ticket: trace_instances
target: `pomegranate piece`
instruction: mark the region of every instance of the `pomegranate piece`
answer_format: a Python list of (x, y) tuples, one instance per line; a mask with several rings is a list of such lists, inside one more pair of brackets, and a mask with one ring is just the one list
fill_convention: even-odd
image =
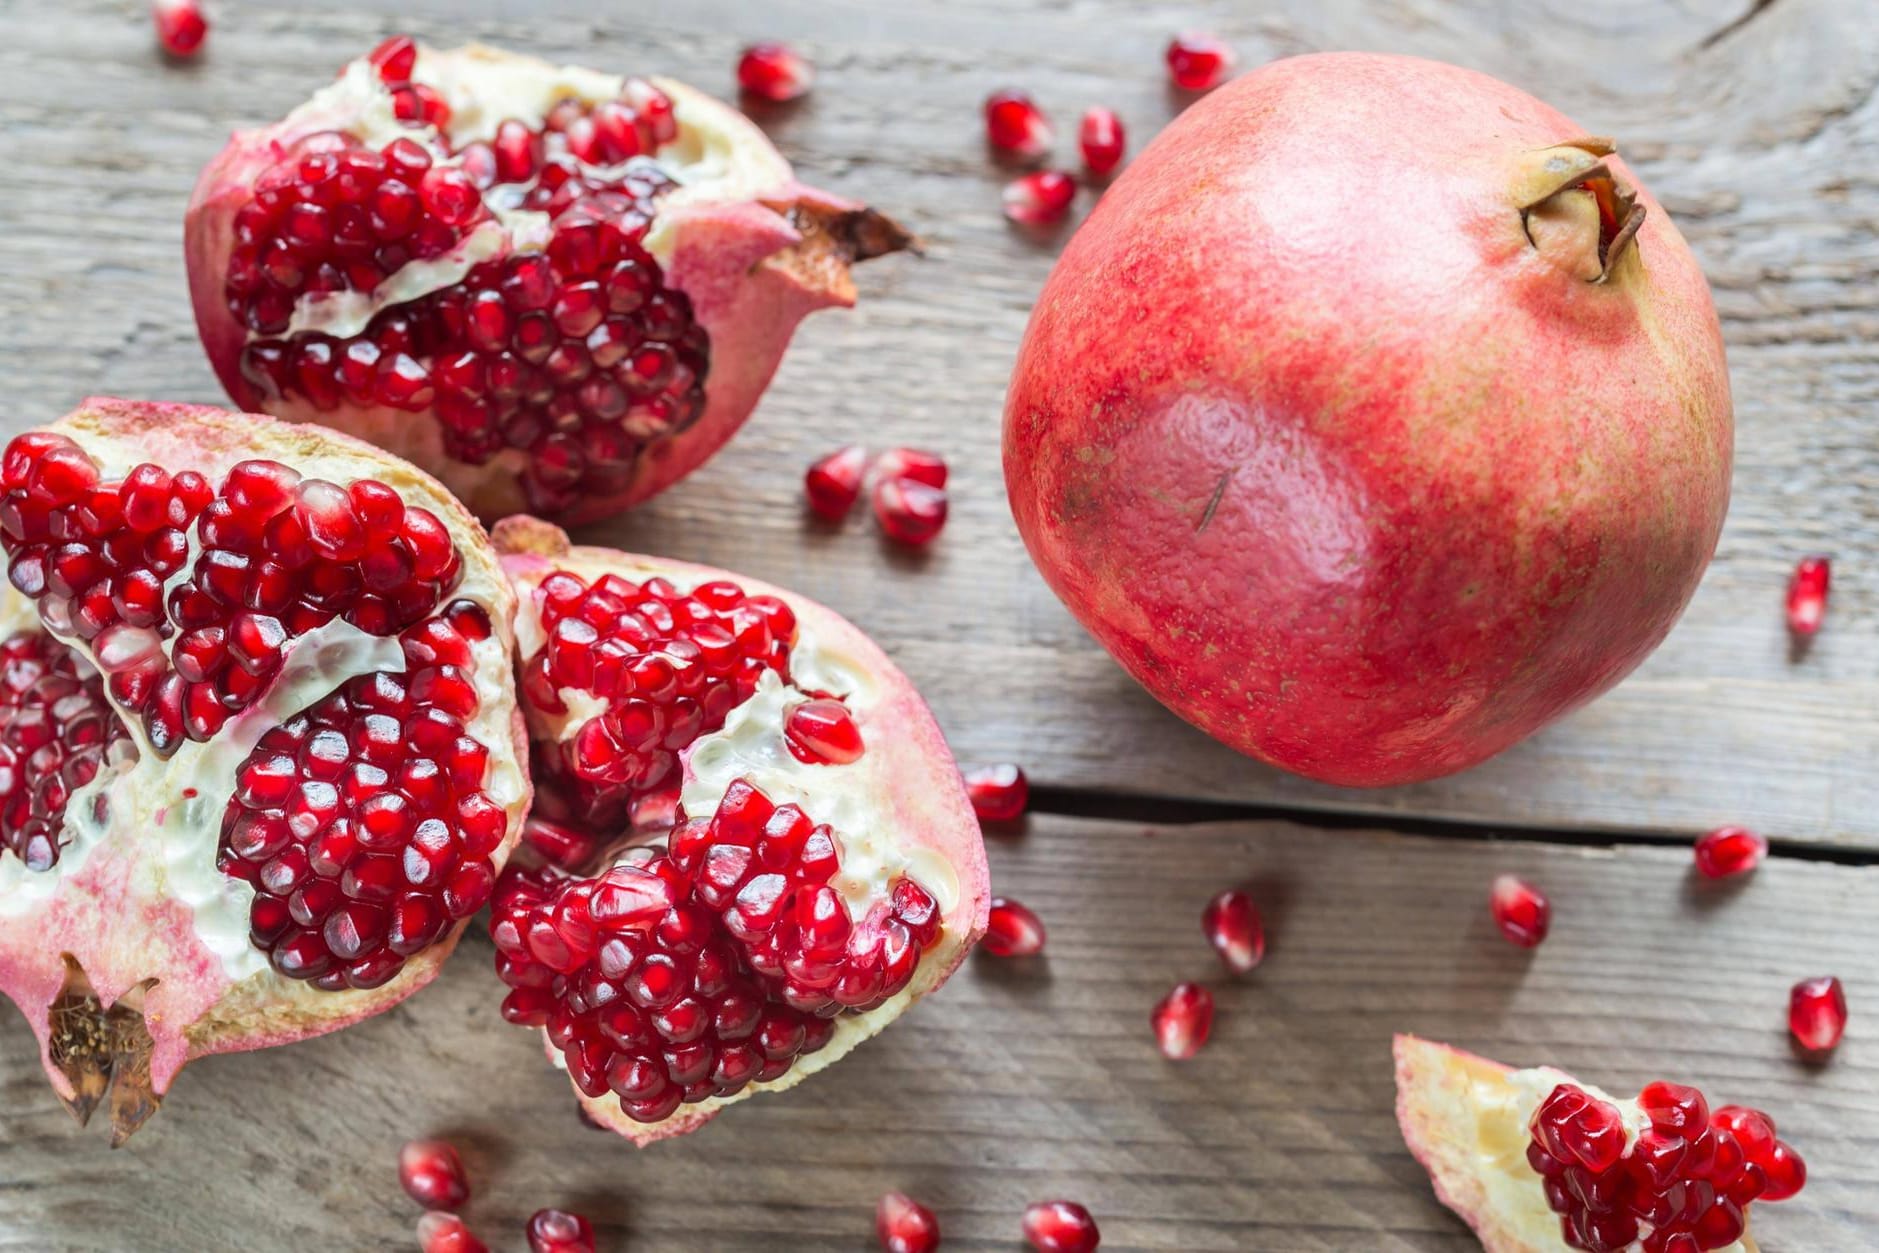
[(949, 473), (947, 463), (937, 454), (915, 449), (902, 447), (890, 449), (880, 455), (874, 462), (873, 472), (877, 478), (907, 478), (935, 488), (947, 487)]
[(1193, 1058), (1205, 1044), (1210, 1036), (1214, 1013), (1214, 1001), (1211, 993), (1203, 986), (1189, 981), (1177, 985), (1155, 1006), (1151, 1019), (1159, 1049), (1164, 1056), (1172, 1060), (1183, 1060)]
[(416, 1226), (421, 1253), (489, 1253), (488, 1246), (474, 1235), (460, 1218), (453, 1214), (431, 1211), (422, 1216)]
[(338, 82), (270, 128), (238, 134), (200, 179), (184, 229), (193, 300), (204, 345), (224, 385), (242, 406), (355, 431), (418, 458), (484, 518), (530, 509), (580, 520), (608, 515), (660, 491), (713, 454), (751, 412), (797, 320), (817, 308), (853, 303), (850, 263), (906, 246), (907, 236), (879, 214), (802, 187), (759, 129), (734, 110), (679, 84), (562, 68), (484, 48), (436, 50), (399, 35), (344, 68)]
[(889, 1191), (881, 1197), (876, 1210), (876, 1232), (884, 1253), (932, 1253), (940, 1247), (940, 1227), (933, 1212), (903, 1193)]
[(810, 511), (827, 521), (838, 522), (844, 519), (852, 509), (859, 496), (867, 460), (866, 450), (859, 445), (849, 445), (832, 452), (811, 465), (805, 475), (805, 494)]
[(1847, 1005), (1842, 982), (1836, 977), (1821, 977), (1804, 980), (1795, 984), (1791, 992), (1788, 1021), (1792, 1037), (1801, 1048), (1818, 1053), (1830, 1052), (1839, 1044), (1847, 1023)]
[(1062, 221), (1070, 209), (1076, 190), (1075, 182), (1068, 174), (1053, 170), (1042, 170), (1023, 175), (1007, 184), (1002, 193), (1003, 210), (1008, 219), (1023, 226), (1040, 227), (1053, 225)]
[(1080, 121), (1078, 135), (1079, 149), (1087, 169), (1096, 178), (1108, 177), (1120, 164), (1125, 151), (1126, 141), (1124, 126), (1117, 114), (1106, 107), (1092, 106), (1086, 110)]
[[(493, 537), (522, 601), (520, 631), (536, 648), (522, 663), (522, 700), (537, 761), (552, 783), (556, 815), (541, 837), (552, 851), (541, 869), (510, 869), (497, 887), (490, 916), (499, 976), (511, 987), (501, 1012), (513, 1024), (541, 1029), (592, 1119), (641, 1143), (690, 1130), (749, 1092), (787, 1087), (802, 1077), (800, 1058), (840, 1056), (944, 980), (983, 930), (987, 896), (983, 850), (962, 784), (924, 705), (883, 656), (845, 621), (804, 599), (720, 571), (569, 545), (564, 533), (531, 518), (504, 521)], [(656, 796), (677, 824), (616, 844), (623, 823)]]
[(1509, 942), (1523, 948), (1535, 948), (1545, 939), (1550, 926), (1551, 908), (1548, 898), (1533, 885), (1515, 876), (1503, 874), (1495, 879), (1490, 896), (1490, 909), (1496, 925)]
[(1743, 827), (1725, 826), (1712, 831), (1699, 838), (1694, 847), (1695, 866), (1701, 875), (1709, 879), (1724, 879), (1745, 874), (1755, 869), (1766, 857), (1768, 850), (1767, 839)]
[(1030, 957), (1043, 951), (1047, 933), (1039, 917), (1023, 904), (1009, 898), (993, 897), (990, 902), (987, 926), (980, 945), (985, 951), (996, 957)]
[(1030, 1246), (1039, 1253), (1089, 1253), (1100, 1245), (1100, 1231), (1088, 1210), (1079, 1203), (1066, 1200), (1053, 1200), (1034, 1203), (1026, 1207), (1022, 1222), (1023, 1233)]
[(780, 42), (760, 42), (744, 49), (735, 68), (740, 90), (757, 98), (775, 103), (784, 103), (804, 96), (814, 84), (814, 69), (808, 60), (788, 45)]
[(1830, 558), (1816, 555), (1802, 558), (1797, 564), (1791, 578), (1787, 594), (1786, 609), (1789, 630), (1797, 636), (1810, 637), (1818, 632), (1823, 622), (1827, 607), (1831, 573)]
[(193, 58), (201, 49), (208, 31), (208, 23), (197, 0), (152, 0), (152, 14), (159, 47), (167, 56), (178, 59)]
[(399, 1154), (398, 1169), (400, 1183), (413, 1199), (428, 1209), (453, 1211), (463, 1206), (471, 1193), (460, 1156), (452, 1145), (442, 1140), (414, 1140), (404, 1145)]
[(1211, 900), (1203, 911), (1202, 922), (1204, 933), (1224, 964), (1236, 974), (1247, 974), (1263, 960), (1266, 945), (1262, 916), (1246, 891), (1235, 889), (1222, 892)]
[(874, 514), (883, 531), (894, 541), (909, 546), (923, 546), (935, 539), (945, 524), (949, 507), (945, 490), (913, 478), (882, 478), (875, 486), (873, 496)]
[(1170, 78), (1177, 87), (1190, 92), (1207, 92), (1225, 81), (1235, 66), (1237, 58), (1231, 47), (1211, 34), (1200, 32), (1185, 32), (1175, 36), (1166, 47), (1165, 58)]
[(1053, 138), (1051, 127), (1041, 111), (1026, 93), (1006, 90), (994, 93), (985, 100), (984, 111), (987, 141), (994, 150), (1024, 159), (1032, 159), (1040, 156), (1050, 148)]
[(587, 1219), (571, 1212), (552, 1208), (545, 1208), (535, 1212), (528, 1221), (526, 1231), (530, 1253), (595, 1253), (595, 1240), (593, 1229)]
[(32, 872), (47, 871), (60, 857), (63, 814), (72, 793), (92, 782), (107, 762), (136, 756), (127, 731), (105, 698), (98, 675), (77, 670), (77, 654), (46, 632), (28, 629), (17, 632), (0, 643), (0, 850), (10, 851)]
[(1021, 819), (1028, 806), (1028, 779), (1020, 767), (1008, 762), (970, 768), (964, 772), (964, 779), (974, 812), (982, 823), (1010, 823)]

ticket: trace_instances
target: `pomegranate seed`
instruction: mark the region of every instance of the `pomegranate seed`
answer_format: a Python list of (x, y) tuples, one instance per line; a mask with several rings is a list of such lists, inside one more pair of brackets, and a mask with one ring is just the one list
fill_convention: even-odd
[(866, 450), (859, 445), (849, 445), (825, 456), (811, 465), (805, 475), (805, 491), (809, 507), (815, 514), (829, 521), (839, 521), (846, 517), (858, 498), (867, 458)]
[(1231, 72), (1236, 62), (1236, 56), (1230, 47), (1212, 35), (1199, 32), (1185, 32), (1173, 38), (1166, 49), (1166, 61), (1172, 81), (1185, 91), (1203, 92), (1219, 85)]
[(453, 1146), (443, 1140), (415, 1140), (404, 1145), (400, 1153), (398, 1166), (400, 1181), (407, 1193), (427, 1209), (452, 1210), (460, 1208), (468, 1199), (470, 1191), (461, 1159)]
[(913, 546), (929, 544), (940, 532), (947, 518), (948, 504), (945, 491), (911, 478), (886, 478), (877, 483), (873, 497), (874, 513), (884, 532), (896, 542)]
[(1536, 887), (1512, 875), (1503, 875), (1496, 878), (1493, 884), (1490, 901), (1492, 915), (1501, 932), (1511, 943), (1524, 948), (1533, 948), (1545, 940), (1550, 924), (1551, 907), (1548, 900)]
[(1092, 175), (1101, 178), (1113, 172), (1121, 162), (1125, 149), (1125, 131), (1120, 118), (1111, 110), (1101, 106), (1092, 106), (1083, 114), (1079, 127), (1079, 147), (1086, 166)]
[(935, 454), (909, 448), (894, 448), (883, 453), (875, 460), (874, 473), (879, 478), (909, 478), (935, 488), (945, 488), (948, 480), (948, 468), (944, 459)]
[(410, 36), (391, 36), (381, 42), (368, 56), (368, 61), (377, 68), (381, 81), (392, 84), (401, 84), (409, 81), (414, 70), (418, 52), (417, 44)]
[(971, 768), (963, 776), (974, 812), (981, 822), (1000, 823), (1015, 822), (1024, 815), (1028, 804), (1028, 780), (1022, 769), (1014, 764), (1002, 763)]
[(208, 24), (197, 0), (154, 0), (152, 9), (158, 41), (162, 51), (171, 57), (181, 59), (193, 57), (200, 49), (206, 37)]
[(1794, 1038), (1801, 1047), (1812, 1052), (1825, 1052), (1834, 1049), (1841, 1040), (1847, 1021), (1847, 1006), (1843, 987), (1838, 977), (1823, 977), (1804, 980), (1795, 984), (1791, 992), (1789, 1015), (1789, 1027)]
[(1027, 94), (1015, 91), (1000, 91), (988, 97), (984, 106), (987, 139), (994, 149), (1028, 159), (1040, 156), (1051, 147), (1053, 136), (1049, 122)]
[(1171, 1060), (1186, 1060), (1196, 1055), (1210, 1035), (1214, 1012), (1214, 1001), (1210, 992), (1198, 983), (1184, 982), (1177, 985), (1156, 1005), (1151, 1018), (1160, 1052)]
[(1799, 636), (1812, 636), (1821, 628), (1827, 607), (1830, 582), (1830, 558), (1816, 555), (1802, 558), (1797, 564), (1791, 578), (1787, 596), (1787, 618), (1790, 631)]
[(531, 1253), (594, 1253), (595, 1239), (591, 1224), (583, 1217), (564, 1210), (545, 1208), (535, 1212), (527, 1222), (526, 1232)]
[(845, 765), (860, 760), (864, 751), (862, 736), (848, 709), (841, 701), (832, 698), (811, 700), (791, 705), (785, 716), (784, 735), (791, 753), (799, 760), (813, 764)]
[(1022, 1226), (1024, 1236), (1033, 1249), (1041, 1253), (1089, 1253), (1100, 1245), (1100, 1234), (1097, 1225), (1086, 1208), (1075, 1202), (1064, 1200), (1053, 1200), (1030, 1204), (1024, 1212)]
[(1213, 947), (1230, 970), (1242, 974), (1249, 972), (1261, 962), (1265, 953), (1265, 937), (1260, 913), (1248, 894), (1240, 890), (1228, 890), (1219, 894), (1208, 903), (1203, 914), (1203, 929)]
[(1757, 867), (1767, 855), (1768, 844), (1765, 838), (1745, 828), (1734, 826), (1725, 826), (1712, 831), (1698, 839), (1694, 847), (1695, 864), (1700, 874), (1708, 879), (1723, 879), (1748, 873)]
[(488, 1246), (473, 1234), (459, 1217), (453, 1214), (429, 1211), (418, 1220), (417, 1231), (421, 1253), (488, 1253)]
[(1069, 175), (1052, 169), (1025, 174), (1005, 186), (1002, 195), (1005, 216), (1013, 222), (1028, 226), (1046, 226), (1060, 222), (1068, 213), (1075, 194), (1075, 184)]
[(1009, 898), (995, 897), (990, 902), (987, 927), (980, 946), (987, 952), (997, 957), (1026, 957), (1036, 955), (1043, 950), (1046, 938), (1045, 928), (1036, 914), (1023, 904)]
[(881, 1246), (888, 1253), (932, 1253), (940, 1246), (940, 1229), (933, 1212), (902, 1193), (890, 1191), (881, 1197), (876, 1214), (876, 1229)]
[(763, 100), (780, 103), (796, 99), (807, 93), (813, 84), (814, 74), (813, 66), (790, 46), (779, 42), (762, 42), (746, 47), (738, 61), (736, 75), (741, 90)]

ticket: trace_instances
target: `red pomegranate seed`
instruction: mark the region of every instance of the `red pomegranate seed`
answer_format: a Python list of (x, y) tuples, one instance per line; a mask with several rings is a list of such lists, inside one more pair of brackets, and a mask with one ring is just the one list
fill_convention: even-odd
[(1086, 166), (1092, 175), (1101, 178), (1113, 172), (1121, 162), (1125, 149), (1125, 131), (1120, 118), (1110, 109), (1100, 106), (1092, 106), (1083, 114), (1079, 127), (1079, 147)]
[(940, 1228), (933, 1212), (901, 1192), (888, 1192), (882, 1196), (877, 1207), (876, 1228), (881, 1247), (888, 1253), (932, 1253), (940, 1246)]
[(389, 84), (401, 84), (409, 81), (414, 70), (418, 52), (416, 42), (409, 36), (399, 35), (386, 38), (369, 55), (367, 60), (377, 68), (381, 80)]
[(1024, 175), (1006, 185), (1002, 194), (1004, 213), (1010, 221), (1029, 226), (1046, 226), (1059, 222), (1067, 215), (1075, 194), (1075, 184), (1069, 175), (1053, 170), (1043, 170)]
[(1014, 764), (1001, 763), (971, 768), (964, 772), (965, 785), (975, 814), (981, 822), (1002, 823), (1015, 822), (1024, 815), (1028, 805), (1028, 780), (1022, 769)]
[(591, 1224), (583, 1217), (564, 1210), (545, 1208), (535, 1212), (528, 1221), (526, 1231), (531, 1253), (594, 1253), (595, 1239)]
[(948, 466), (942, 457), (932, 453), (904, 447), (891, 449), (881, 454), (874, 463), (873, 472), (879, 478), (908, 478), (935, 488), (945, 488), (948, 480)]
[(1821, 628), (1827, 607), (1830, 583), (1830, 558), (1816, 555), (1802, 558), (1797, 564), (1791, 578), (1787, 596), (1787, 618), (1790, 631), (1799, 636), (1812, 636)]
[(1512, 944), (1527, 948), (1535, 947), (1545, 939), (1550, 925), (1551, 908), (1548, 899), (1537, 888), (1516, 876), (1503, 874), (1495, 879), (1490, 900), (1492, 916), (1503, 934)]
[(896, 542), (913, 546), (925, 545), (937, 537), (947, 519), (948, 501), (944, 490), (910, 478), (886, 478), (877, 483), (873, 497), (874, 513), (884, 532)]
[(1237, 58), (1230, 47), (1209, 33), (1185, 32), (1173, 38), (1166, 49), (1166, 61), (1172, 81), (1183, 90), (1198, 92), (1207, 91), (1223, 82), (1234, 67)]
[(811, 465), (805, 475), (805, 490), (807, 502), (812, 512), (829, 521), (840, 521), (849, 513), (859, 496), (863, 474), (867, 463), (867, 453), (861, 445), (849, 445), (832, 452)]
[(858, 761), (865, 751), (862, 736), (847, 707), (839, 700), (831, 698), (805, 701), (791, 706), (785, 716), (784, 736), (792, 755), (805, 763), (843, 765)]
[(1238, 889), (1222, 892), (1209, 902), (1203, 913), (1203, 929), (1213, 947), (1230, 970), (1243, 974), (1253, 970), (1265, 955), (1265, 937), (1261, 915), (1248, 894)]
[(206, 37), (208, 24), (197, 0), (153, 0), (152, 11), (160, 47), (169, 56), (180, 59), (193, 57), (200, 49)]
[(1841, 1040), (1847, 1021), (1847, 1006), (1843, 987), (1838, 977), (1823, 977), (1804, 980), (1794, 985), (1791, 994), (1788, 1020), (1792, 1036), (1802, 1048), (1812, 1052), (1825, 1052), (1834, 1049)]
[(596, 836), (569, 826), (531, 815), (524, 824), (523, 842), (555, 866), (570, 870), (578, 870), (593, 858), (599, 847), (599, 841)]
[(453, 1146), (443, 1140), (414, 1140), (404, 1145), (400, 1152), (398, 1166), (400, 1182), (411, 1197), (428, 1209), (456, 1210), (466, 1202), (470, 1194), (466, 1175), (460, 1158)]
[(1151, 1020), (1160, 1050), (1165, 1057), (1174, 1060), (1192, 1059), (1205, 1044), (1210, 1034), (1214, 1013), (1214, 1000), (1207, 988), (1192, 982), (1184, 982), (1177, 985), (1155, 1006)]
[(1723, 879), (1748, 873), (1757, 867), (1767, 855), (1768, 844), (1765, 838), (1745, 828), (1734, 826), (1725, 826), (1712, 831), (1699, 838), (1694, 847), (1695, 864), (1700, 874), (1708, 879)]
[(421, 1253), (488, 1253), (488, 1246), (473, 1234), (459, 1217), (453, 1214), (432, 1211), (422, 1216), (416, 1226)]
[(997, 957), (1028, 957), (1040, 953), (1045, 945), (1046, 931), (1039, 917), (1026, 906), (1010, 898), (994, 897), (990, 903), (987, 927), (980, 946), (987, 952)]
[(741, 90), (761, 99), (778, 103), (794, 100), (807, 93), (813, 84), (814, 74), (813, 66), (790, 46), (779, 42), (761, 42), (745, 48), (737, 65), (737, 79)]
[(1042, 113), (1028, 95), (1015, 91), (1000, 91), (987, 98), (984, 109), (987, 138), (994, 149), (1025, 158), (1037, 158), (1050, 148), (1053, 137), (1051, 127)]
[(1079, 1203), (1066, 1200), (1052, 1200), (1030, 1204), (1023, 1214), (1022, 1229), (1026, 1240), (1037, 1253), (1090, 1253), (1100, 1245), (1100, 1232), (1088, 1210)]

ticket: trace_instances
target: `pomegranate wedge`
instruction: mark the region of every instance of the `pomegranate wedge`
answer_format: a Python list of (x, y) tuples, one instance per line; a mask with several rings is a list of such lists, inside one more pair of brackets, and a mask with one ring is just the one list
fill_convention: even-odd
[(511, 988), (502, 1010), (511, 1023), (544, 1028), (550, 1055), (566, 1069), (589, 1116), (642, 1144), (693, 1129), (745, 1094), (785, 1088), (838, 1060), (947, 978), (985, 929), (990, 888), (984, 850), (962, 779), (929, 711), (903, 675), (852, 625), (813, 601), (722, 571), (595, 548), (572, 548), (561, 530), (530, 517), (499, 524), (493, 538), (517, 593), (523, 705), (543, 785), (541, 818), (588, 827), (602, 852), (584, 867), (516, 865), (503, 877), (491, 911), (498, 973)]

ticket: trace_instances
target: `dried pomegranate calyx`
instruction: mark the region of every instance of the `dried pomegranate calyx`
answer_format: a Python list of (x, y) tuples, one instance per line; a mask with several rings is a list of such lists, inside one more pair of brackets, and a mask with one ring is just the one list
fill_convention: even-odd
[(1618, 177), (1605, 159), (1616, 154), (1616, 143), (1604, 137), (1583, 137), (1548, 148), (1520, 154), (1513, 190), (1527, 241), (1555, 265), (1591, 283), (1604, 283), (1610, 280), (1631, 247), (1647, 213), (1634, 188)]

